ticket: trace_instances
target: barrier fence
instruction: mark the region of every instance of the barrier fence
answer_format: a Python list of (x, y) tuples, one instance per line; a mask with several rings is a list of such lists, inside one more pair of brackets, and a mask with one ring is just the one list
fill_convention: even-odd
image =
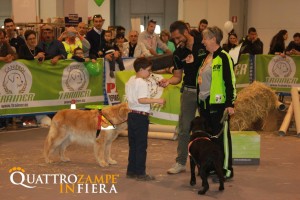
[[(120, 102), (124, 95), (124, 86), (129, 77), (134, 74), (133, 67), (134, 58), (124, 59), (125, 71), (116, 73), (116, 79), (109, 76), (109, 65), (101, 59), (98, 60), (101, 66), (99, 73), (90, 75), (84, 64), (69, 60), (59, 61), (58, 65), (52, 65), (48, 60), (40, 65), (37, 61), (17, 60), (11, 63), (6, 63), (0, 62), (0, 116), (5, 117), (15, 115), (55, 112), (61, 109), (69, 108), (72, 100), (76, 100), (77, 108), (83, 108), (87, 105), (108, 104), (115, 104)], [(238, 90), (245, 87), (255, 80), (262, 82), (279, 92), (286, 92), (290, 91), (291, 87), (299, 87), (300, 67), (300, 56), (283, 57), (270, 55), (259, 55), (253, 56), (245, 55), (241, 55), (239, 62), (235, 67), (235, 71)], [(153, 115), (150, 122), (161, 124), (168, 124), (173, 125), (178, 121), (180, 88), (180, 84), (175, 86), (171, 86), (164, 89), (156, 85), (157, 81), (164, 77), (170, 77), (170, 74), (153, 74), (148, 81), (153, 97), (164, 97), (167, 101), (165, 107), (161, 107), (154, 105), (152, 109)]]

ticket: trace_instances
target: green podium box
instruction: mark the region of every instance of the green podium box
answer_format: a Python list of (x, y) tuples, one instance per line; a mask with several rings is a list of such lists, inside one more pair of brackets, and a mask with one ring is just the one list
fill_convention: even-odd
[(260, 136), (257, 132), (253, 131), (231, 131), (232, 141), (233, 155), (233, 164), (236, 165), (259, 165), (260, 161)]

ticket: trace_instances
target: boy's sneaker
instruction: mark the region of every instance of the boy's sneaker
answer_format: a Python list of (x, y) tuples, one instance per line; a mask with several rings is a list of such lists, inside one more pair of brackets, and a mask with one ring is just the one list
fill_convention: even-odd
[(168, 169), (167, 173), (170, 174), (177, 174), (186, 170), (186, 166), (179, 163), (175, 163), (172, 168)]
[(128, 175), (130, 174), (126, 175), (126, 178), (130, 179), (134, 179), (138, 177), (137, 176), (132, 174), (133, 175)]
[(138, 181), (150, 181), (155, 180), (155, 177), (147, 174), (143, 175), (137, 175), (136, 177)]

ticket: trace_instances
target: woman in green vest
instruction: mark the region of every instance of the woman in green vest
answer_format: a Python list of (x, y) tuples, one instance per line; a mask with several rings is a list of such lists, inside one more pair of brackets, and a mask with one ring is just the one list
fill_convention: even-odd
[[(227, 180), (233, 177), (232, 158), (232, 150), (231, 137), (229, 127), (229, 122), (220, 123), (221, 120), (225, 111), (230, 115), (234, 114), (234, 101), (236, 97), (236, 92), (235, 83), (236, 81), (233, 69), (233, 61), (227, 52), (220, 47), (220, 44), (223, 38), (223, 33), (221, 29), (215, 26), (206, 28), (202, 33), (203, 35), (203, 40), (202, 42), (205, 46), (208, 53), (198, 71), (197, 87), (198, 91), (198, 101), (200, 113), (200, 116), (205, 118), (208, 122), (212, 130), (211, 135), (217, 136), (219, 137), (211, 139), (218, 144), (224, 153), (224, 178)], [(214, 179), (216, 183), (219, 180)]]

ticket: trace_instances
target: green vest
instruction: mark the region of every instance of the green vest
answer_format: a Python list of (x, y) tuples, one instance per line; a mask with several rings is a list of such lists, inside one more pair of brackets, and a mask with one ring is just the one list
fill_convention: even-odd
[[(211, 82), (210, 95), (209, 104), (224, 104), (226, 101), (226, 92), (225, 83), (223, 79), (223, 64), (222, 59), (219, 54), (222, 54), (226, 56), (229, 62), (229, 65), (232, 85), (233, 87), (232, 96), (233, 102), (236, 98), (236, 90), (235, 86), (236, 84), (236, 80), (235, 75), (233, 69), (233, 62), (231, 62), (231, 58), (228, 53), (224, 50), (222, 50), (219, 48), (215, 53), (216, 56), (213, 58), (212, 63), (211, 69), (212, 71), (212, 78)], [(196, 84), (198, 88), (198, 82), (196, 79)], [(199, 69), (198, 72), (197, 77), (199, 74)]]
[[(212, 77), (210, 93), (210, 104), (221, 104), (225, 103), (226, 99), (225, 84), (223, 78), (223, 66), (222, 59), (218, 54), (214, 59), (213, 57), (212, 66)], [(233, 69), (233, 63), (231, 62), (231, 58), (228, 53), (224, 50), (220, 51), (225, 54), (230, 62), (229, 61), (230, 67), (231, 76), (233, 87), (233, 92), (234, 100), (236, 97), (236, 89), (235, 87), (236, 81)]]

